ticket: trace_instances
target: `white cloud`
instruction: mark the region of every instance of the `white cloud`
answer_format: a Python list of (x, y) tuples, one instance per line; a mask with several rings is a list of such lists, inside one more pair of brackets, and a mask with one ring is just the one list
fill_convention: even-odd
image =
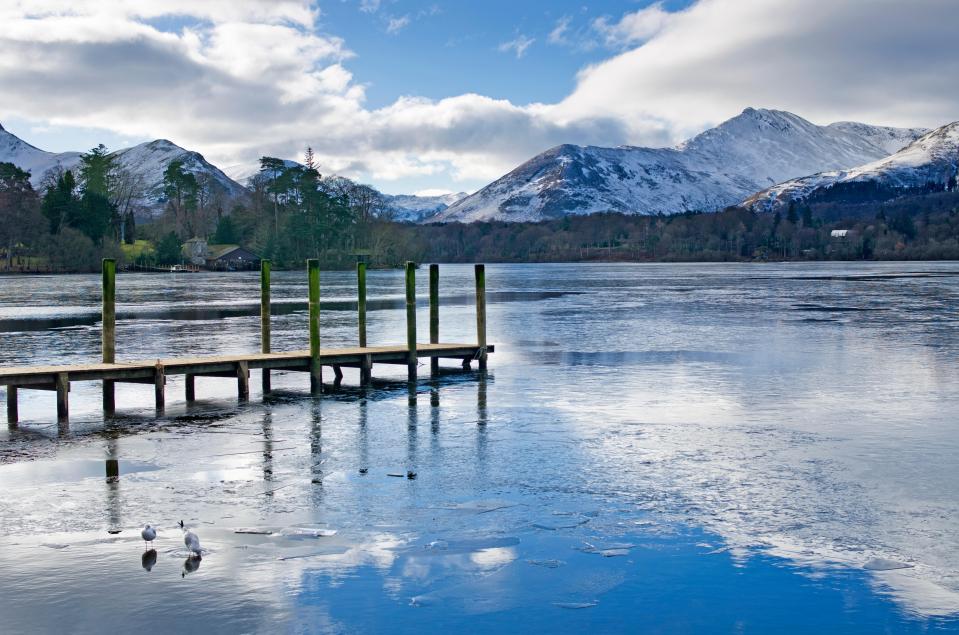
[(514, 39), (503, 43), (498, 46), (498, 50), (501, 52), (514, 52), (517, 59), (523, 58), (527, 50), (536, 40), (521, 34)]
[(623, 15), (617, 23), (611, 23), (607, 17), (600, 17), (593, 21), (592, 27), (602, 38), (607, 46), (611, 48), (621, 48), (645, 42), (662, 31), (674, 15), (664, 10), (660, 1), (641, 10)]
[(547, 41), (552, 44), (563, 44), (567, 43), (566, 35), (570, 27), (571, 19), (569, 16), (564, 16), (558, 20), (548, 36)]
[[(296, 158), (311, 144), (324, 169), (381, 182), (418, 176), (434, 178), (436, 186), (461, 189), (498, 176), (538, 152), (560, 143), (668, 145), (751, 106), (783, 108), (823, 123), (843, 119), (902, 125), (934, 126), (959, 118), (959, 85), (949, 80), (959, 73), (947, 0), (915, 0), (907, 5), (893, 0), (839, 0), (810, 9), (804, 0), (702, 0), (686, 11), (666, 13), (659, 4), (602, 24), (620, 40), (641, 43), (579, 73), (573, 93), (558, 103), (521, 105), (472, 93), (435, 100), (403, 96), (385, 108), (366, 108), (363, 82), (348, 70), (352, 53), (343, 39), (316, 31), (318, 14), (309, 1), (157, 0), (153, 1), (35, 0), (0, 4), (0, 117), (15, 116), (39, 126), (77, 126), (106, 129), (131, 138), (166, 137), (224, 166), (255, 160), (261, 153)], [(178, 32), (163, 32), (147, 21), (164, 15), (192, 21)], [(521, 35), (503, 49), (521, 58), (534, 40)]]
[(409, 15), (404, 15), (397, 18), (390, 18), (387, 25), (387, 33), (392, 34), (398, 33), (411, 23), (411, 19)]
[(367, 13), (375, 13), (379, 10), (381, 2), (380, 0), (360, 0), (360, 11)]

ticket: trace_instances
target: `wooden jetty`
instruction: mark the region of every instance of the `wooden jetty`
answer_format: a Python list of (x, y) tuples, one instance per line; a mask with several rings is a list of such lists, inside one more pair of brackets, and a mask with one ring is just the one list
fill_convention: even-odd
[(185, 375), (185, 396), (187, 403), (195, 400), (195, 377), (228, 377), (236, 379), (238, 399), (249, 399), (250, 370), (261, 370), (263, 393), (270, 392), (270, 372), (275, 370), (309, 372), (312, 395), (322, 393), (322, 367), (331, 367), (337, 384), (342, 380), (344, 367), (359, 368), (361, 385), (370, 382), (374, 364), (407, 365), (409, 382), (416, 381), (419, 358), (430, 358), (432, 374), (438, 373), (440, 359), (456, 359), (466, 369), (476, 360), (481, 371), (486, 368), (487, 355), (495, 350), (486, 341), (485, 288), (485, 266), (476, 264), (477, 343), (439, 343), (439, 271), (437, 265), (430, 265), (430, 343), (417, 343), (416, 323), (415, 264), (406, 263), (406, 305), (407, 341), (405, 345), (385, 346), (368, 346), (366, 339), (366, 264), (361, 262), (357, 267), (359, 347), (323, 349), (320, 345), (320, 299), (319, 264), (317, 260), (308, 260), (309, 300), (309, 350), (286, 352), (270, 352), (270, 284), (271, 262), (264, 260), (261, 264), (261, 352), (257, 353), (120, 362), (115, 361), (115, 286), (116, 262), (107, 258), (103, 261), (102, 358), (100, 363), (63, 366), (0, 367), (0, 385), (7, 385), (7, 417), (9, 426), (18, 424), (18, 392), (22, 389), (56, 391), (58, 421), (67, 423), (69, 416), (69, 395), (71, 382), (102, 381), (104, 414), (109, 417), (115, 410), (115, 383), (141, 383), (153, 385), (157, 412), (164, 410), (166, 376)]

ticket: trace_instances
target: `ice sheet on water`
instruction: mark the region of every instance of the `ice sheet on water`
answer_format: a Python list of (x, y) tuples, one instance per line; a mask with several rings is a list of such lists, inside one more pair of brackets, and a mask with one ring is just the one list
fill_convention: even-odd
[(863, 568), (867, 570), (878, 571), (888, 571), (914, 568), (915, 565), (905, 563), (883, 558), (875, 558), (870, 560), (863, 565)]

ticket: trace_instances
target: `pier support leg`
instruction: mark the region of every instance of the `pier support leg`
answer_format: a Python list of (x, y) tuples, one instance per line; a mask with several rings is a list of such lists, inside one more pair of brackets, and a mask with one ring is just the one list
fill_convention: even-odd
[(309, 290), (309, 330), (311, 363), (310, 373), (311, 394), (316, 395), (322, 394), (322, 367), (320, 357), (320, 277), (319, 262), (316, 258), (307, 260), (308, 268)]
[[(439, 342), (439, 266), (436, 264), (431, 264), (429, 268), (429, 291), (430, 325), (430, 343), (434, 344)], [(431, 375), (436, 376), (439, 371), (439, 358), (432, 356), (430, 363)]]
[(357, 306), (358, 328), (358, 339), (360, 348), (365, 348), (367, 344), (366, 314), (367, 308), (367, 289), (366, 280), (367, 266), (365, 262), (357, 262)]
[(407, 260), (406, 265), (405, 285), (406, 287), (406, 312), (408, 357), (407, 361), (408, 369), (408, 381), (416, 381), (417, 373), (416, 320), (415, 272), (415, 263)]
[(239, 361), (237, 364), (237, 379), (238, 399), (241, 401), (245, 401), (249, 399), (249, 371), (248, 362), (244, 361)]
[[(261, 260), (261, 353), (271, 353), (271, 326), (270, 322), (271, 310), (271, 290), (270, 286), (271, 266), (271, 261), (267, 260)], [(269, 369), (262, 369), (262, 391), (264, 395), (268, 394), (271, 390), (271, 379)]]
[(370, 385), (372, 378), (372, 369), (373, 365), (372, 360), (372, 355), (363, 355), (361, 360), (360, 377), (361, 385)]
[(69, 381), (67, 373), (57, 373), (55, 380), (55, 384), (57, 403), (57, 414), (58, 422), (65, 423), (69, 420)]
[(163, 366), (158, 363), (155, 369), (154, 381), (155, 395), (155, 408), (157, 413), (162, 413), (165, 409), (165, 374)]
[(334, 382), (337, 387), (342, 383), (343, 375), (342, 368), (338, 365), (333, 365), (334, 378)]
[(486, 339), (486, 303), (485, 280), (485, 265), (478, 263), (475, 267), (476, 295), (477, 337), (477, 342), (480, 352), (478, 359), (478, 365), (480, 370), (486, 370), (487, 366)]
[(185, 374), (185, 398), (187, 403), (191, 403), (195, 401), (195, 375), (191, 374)]
[(8, 425), (15, 426), (18, 424), (18, 390), (16, 386), (7, 386), (7, 400), (6, 404), (7, 418)]
[[(116, 265), (115, 259), (102, 259), (102, 330), (101, 337), (102, 359), (103, 363), (115, 363), (115, 287)], [(115, 414), (115, 382), (110, 380), (104, 380), (102, 384), (102, 404), (104, 415), (108, 417)]]

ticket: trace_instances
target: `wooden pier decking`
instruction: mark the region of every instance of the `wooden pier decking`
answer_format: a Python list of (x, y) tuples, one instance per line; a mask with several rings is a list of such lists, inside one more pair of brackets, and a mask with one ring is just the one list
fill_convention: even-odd
[(270, 392), (270, 370), (309, 372), (312, 393), (320, 394), (322, 390), (322, 366), (332, 367), (337, 384), (342, 381), (342, 367), (360, 368), (360, 380), (364, 385), (370, 381), (374, 364), (395, 364), (408, 366), (408, 380), (415, 382), (419, 358), (429, 358), (432, 374), (439, 371), (439, 359), (456, 359), (467, 369), (476, 360), (480, 369), (485, 371), (487, 354), (494, 352), (494, 346), (486, 344), (485, 293), (485, 267), (476, 265), (477, 301), (477, 343), (438, 343), (439, 331), (438, 266), (430, 266), (430, 343), (416, 342), (415, 265), (408, 263), (406, 272), (407, 324), (407, 344), (391, 346), (366, 346), (366, 266), (362, 263), (357, 267), (358, 283), (359, 347), (324, 349), (320, 347), (319, 312), (319, 270), (317, 261), (308, 261), (309, 281), (310, 349), (290, 352), (270, 352), (270, 262), (263, 261), (261, 272), (261, 353), (175, 358), (128, 362), (115, 362), (115, 262), (108, 259), (103, 264), (103, 296), (102, 363), (34, 366), (0, 368), (0, 386), (7, 386), (7, 419), (10, 426), (18, 423), (18, 390), (23, 389), (46, 390), (57, 392), (57, 421), (66, 422), (69, 416), (69, 395), (71, 382), (103, 381), (103, 407), (105, 415), (112, 415), (114, 410), (114, 384), (119, 383), (138, 383), (154, 385), (156, 409), (162, 413), (166, 399), (166, 376), (185, 375), (185, 401), (195, 401), (195, 377), (236, 377), (238, 399), (249, 399), (250, 370), (262, 371), (263, 393)]

